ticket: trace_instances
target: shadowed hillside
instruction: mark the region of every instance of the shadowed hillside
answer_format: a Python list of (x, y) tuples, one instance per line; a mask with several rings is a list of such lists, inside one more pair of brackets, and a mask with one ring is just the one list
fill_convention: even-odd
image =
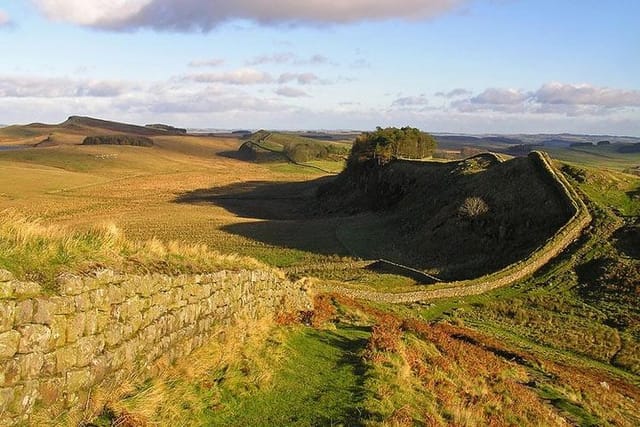
[(364, 221), (361, 225), (342, 231), (358, 252), (370, 258), (383, 258), (435, 272), (444, 280), (470, 278), (496, 270), (526, 256), (548, 239), (568, 220), (571, 215), (555, 188), (538, 169), (532, 158), (519, 158), (504, 162), (492, 155), (482, 155), (459, 162), (444, 163), (393, 161), (383, 166), (364, 163), (348, 169), (334, 181), (321, 187), (319, 192), (322, 208), (334, 213), (350, 213), (377, 212), (373, 220)]

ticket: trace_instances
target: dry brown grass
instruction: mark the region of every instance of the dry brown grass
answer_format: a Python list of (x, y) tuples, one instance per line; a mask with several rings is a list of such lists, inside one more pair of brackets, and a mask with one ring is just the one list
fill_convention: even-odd
[[(273, 364), (283, 356), (283, 348), (277, 344), (284, 339), (283, 331), (276, 328), (272, 320), (264, 319), (260, 321), (242, 321), (234, 327), (221, 329), (217, 339), (210, 341), (207, 345), (173, 364), (166, 360), (158, 363), (152, 370), (158, 372), (151, 381), (134, 375), (110, 388), (103, 388), (92, 396), (91, 403), (83, 416), (84, 420), (92, 421), (101, 413), (108, 415), (114, 425), (119, 422), (124, 426), (168, 425), (198, 425), (199, 420), (206, 419), (206, 412), (217, 408), (221, 402), (220, 385), (223, 381), (228, 389), (238, 383), (238, 394), (246, 393), (248, 386), (258, 389), (268, 386), (271, 380)], [(265, 351), (270, 355), (266, 358)]]
[(469, 328), (442, 323), (434, 324), (411, 318), (405, 319), (368, 306), (350, 298), (335, 296), (338, 303), (362, 312), (375, 321), (364, 358), (373, 369), (372, 379), (367, 382), (376, 395), (367, 402), (372, 412), (381, 414), (387, 425), (456, 425), (460, 426), (547, 425), (581, 424), (598, 421), (615, 425), (636, 425), (640, 420), (637, 414), (637, 403), (640, 398), (640, 388), (603, 371), (548, 359), (542, 355), (510, 347), (500, 340)]
[(100, 266), (128, 272), (202, 273), (227, 269), (231, 270), (246, 269), (272, 269), (253, 259), (232, 254), (226, 255), (211, 250), (204, 244), (187, 244), (175, 241), (166, 243), (155, 238), (144, 242), (133, 242), (126, 239), (118, 228), (112, 224), (103, 224), (85, 231), (74, 231), (64, 227), (45, 225), (41, 220), (28, 218), (11, 210), (0, 211), (0, 267), (5, 268), (24, 278), (35, 279), (46, 284), (53, 285), (58, 274), (62, 272), (85, 272)]

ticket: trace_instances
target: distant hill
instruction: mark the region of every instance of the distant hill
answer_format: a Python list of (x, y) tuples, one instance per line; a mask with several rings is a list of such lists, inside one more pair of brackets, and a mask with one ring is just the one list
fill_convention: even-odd
[(89, 128), (105, 130), (120, 133), (140, 135), (150, 136), (154, 136), (166, 134), (166, 131), (142, 126), (98, 119), (89, 117), (77, 116), (71, 116), (64, 122), (57, 126), (70, 129), (79, 128)]
[(274, 162), (291, 161), (297, 163), (302, 163), (314, 160), (332, 159), (339, 160), (347, 156), (351, 148), (351, 144), (347, 143), (313, 139), (289, 133), (271, 132), (262, 130), (244, 136), (245, 141), (238, 151), (241, 158), (251, 161), (264, 162)]
[(186, 134), (187, 130), (183, 128), (178, 128), (170, 125), (162, 124), (146, 124), (145, 127), (156, 130), (160, 130), (169, 133), (182, 134)]

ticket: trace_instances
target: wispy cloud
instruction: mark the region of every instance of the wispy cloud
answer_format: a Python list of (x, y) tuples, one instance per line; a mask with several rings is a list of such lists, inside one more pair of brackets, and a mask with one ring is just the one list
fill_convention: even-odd
[(246, 64), (251, 66), (269, 64), (282, 64), (305, 65), (318, 65), (329, 64), (330, 62), (329, 58), (320, 54), (316, 54), (309, 57), (303, 57), (291, 52), (280, 52), (278, 53), (257, 56), (247, 61)]
[(236, 19), (246, 19), (266, 25), (293, 24), (332, 24), (391, 19), (417, 20), (430, 18), (447, 13), (469, 3), (469, 0), (380, 0), (374, 2), (370, 0), (303, 0), (216, 0), (121, 0), (109, 2), (102, 0), (32, 0), (48, 18), (96, 28), (118, 30), (127, 30), (145, 28), (167, 31), (209, 31), (224, 22)]
[(393, 101), (392, 106), (397, 107), (406, 107), (425, 106), (429, 103), (427, 98), (423, 96), (411, 96), (407, 97), (400, 97)]
[(233, 85), (247, 85), (266, 84), (274, 82), (274, 78), (268, 73), (251, 68), (244, 68), (228, 72), (191, 74), (185, 77), (185, 79), (200, 83), (219, 83)]
[(280, 87), (274, 92), (277, 94), (284, 97), (293, 98), (309, 97), (310, 95), (306, 92), (303, 90), (287, 86), (282, 86), (284, 87)]
[(199, 60), (195, 60), (191, 61), (188, 65), (193, 68), (204, 67), (217, 67), (223, 65), (225, 62), (225, 60), (220, 58), (213, 58), (209, 59)]
[(308, 73), (284, 73), (279, 76), (278, 82), (282, 84), (289, 83), (293, 81), (297, 82), (298, 84), (305, 85), (316, 83), (319, 83), (320, 81), (319, 77), (313, 73), (306, 72)]
[(135, 85), (126, 82), (112, 81), (88, 80), (75, 80), (63, 78), (26, 77), (8, 76), (0, 76), (0, 98), (71, 98), (94, 97), (112, 97), (120, 95), (133, 89)]
[(472, 92), (463, 88), (456, 88), (448, 92), (446, 92), (440, 91), (435, 93), (434, 95), (438, 97), (443, 97), (448, 99), (468, 96), (472, 95)]
[(283, 52), (267, 55), (261, 55), (247, 61), (247, 65), (260, 65), (272, 63), (277, 64), (283, 64), (292, 62), (296, 57), (296, 55), (290, 52)]

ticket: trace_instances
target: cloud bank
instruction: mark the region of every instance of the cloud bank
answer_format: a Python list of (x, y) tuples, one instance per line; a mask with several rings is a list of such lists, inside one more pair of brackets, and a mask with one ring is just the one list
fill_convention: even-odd
[(640, 90), (627, 90), (593, 86), (588, 84), (571, 84), (554, 82), (542, 85), (537, 91), (526, 91), (519, 89), (489, 88), (475, 96), (451, 102), (451, 106), (461, 112), (486, 112), (520, 113), (563, 114), (568, 116), (604, 114), (623, 109), (631, 109), (640, 107)]
[(365, 21), (375, 21), (392, 19), (417, 20), (431, 18), (451, 11), (469, 2), (468, 0), (265, 0), (61, 0), (31, 0), (46, 16), (52, 19), (90, 27), (111, 30), (132, 30), (146, 28), (163, 31), (209, 31), (224, 22), (236, 19), (245, 19), (266, 25), (289, 24), (340, 24)]

